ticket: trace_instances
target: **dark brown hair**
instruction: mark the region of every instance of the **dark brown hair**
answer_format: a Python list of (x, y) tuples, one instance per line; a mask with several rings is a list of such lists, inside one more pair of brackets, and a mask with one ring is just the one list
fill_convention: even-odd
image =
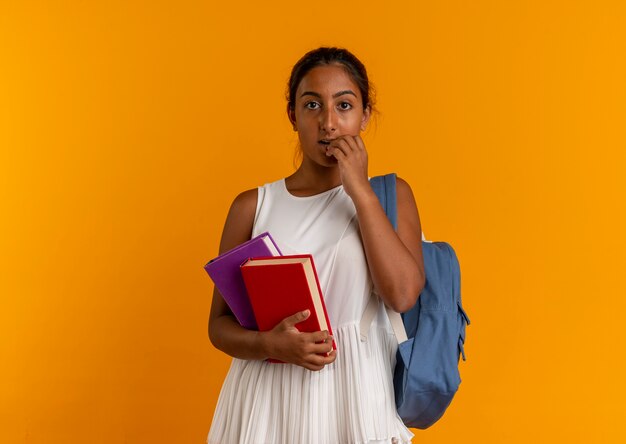
[(295, 110), (296, 91), (303, 77), (311, 70), (316, 67), (324, 65), (339, 64), (344, 68), (358, 87), (362, 96), (363, 110), (365, 110), (369, 107), (373, 111), (374, 103), (374, 99), (373, 88), (368, 79), (367, 72), (362, 62), (347, 49), (334, 47), (321, 47), (308, 52), (294, 65), (288, 82), (286, 96), (290, 110)]

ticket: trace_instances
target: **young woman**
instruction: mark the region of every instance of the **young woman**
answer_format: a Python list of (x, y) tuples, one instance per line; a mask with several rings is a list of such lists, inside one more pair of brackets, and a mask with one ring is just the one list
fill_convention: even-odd
[[(397, 343), (382, 304), (364, 342), (359, 337), (359, 322), (373, 291), (388, 306), (399, 312), (407, 311), (414, 305), (424, 284), (420, 221), (412, 191), (405, 181), (398, 179), (398, 232), (394, 231), (369, 183), (367, 150), (359, 134), (367, 128), (373, 108), (371, 93), (365, 66), (346, 49), (322, 47), (305, 54), (293, 68), (288, 85), (287, 115), (299, 137), (302, 160), (300, 167), (291, 176), (242, 193), (233, 202), (226, 221), (219, 251), (224, 252), (265, 231), (269, 231), (284, 254), (313, 254), (333, 332), (301, 333), (293, 326), (310, 315), (307, 311), (295, 313), (267, 332), (249, 331), (238, 325), (218, 291), (214, 293), (209, 326), (209, 335), (213, 345), (234, 358), (220, 395), (208, 439), (208, 443), (301, 443), (322, 444), (410, 442), (412, 435), (396, 414), (392, 378)], [(268, 363), (267, 358), (276, 358), (287, 364)], [(332, 339), (338, 349), (333, 352)]]

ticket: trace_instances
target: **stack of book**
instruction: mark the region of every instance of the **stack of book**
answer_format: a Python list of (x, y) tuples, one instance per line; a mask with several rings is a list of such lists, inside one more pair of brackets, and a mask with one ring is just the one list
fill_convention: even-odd
[(284, 319), (306, 309), (311, 313), (309, 317), (295, 326), (302, 332), (313, 332), (327, 330), (332, 336), (332, 331), (312, 255), (293, 255), (283, 256), (269, 233), (265, 232), (210, 261), (204, 267), (240, 325), (247, 329), (263, 331), (271, 330)]

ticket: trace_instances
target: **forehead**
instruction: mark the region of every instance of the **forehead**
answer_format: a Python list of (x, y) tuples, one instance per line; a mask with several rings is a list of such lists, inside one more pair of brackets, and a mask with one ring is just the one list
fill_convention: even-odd
[(297, 98), (299, 98), (303, 92), (315, 92), (324, 95), (331, 95), (337, 92), (345, 90), (351, 90), (360, 98), (361, 94), (357, 84), (352, 79), (344, 67), (340, 65), (335, 64), (331, 65), (324, 65), (313, 68), (303, 77), (297, 89)]

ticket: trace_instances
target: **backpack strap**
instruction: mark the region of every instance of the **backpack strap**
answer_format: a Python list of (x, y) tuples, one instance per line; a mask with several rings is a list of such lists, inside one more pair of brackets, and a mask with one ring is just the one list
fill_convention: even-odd
[(382, 176), (377, 176), (370, 179), (370, 183), (374, 191), (378, 197), (382, 207), (396, 232), (397, 230), (397, 204), (396, 181), (396, 173), (392, 173)]
[[(370, 298), (360, 321), (360, 338), (363, 342), (367, 341), (370, 326), (378, 310), (378, 307), (381, 301), (380, 297), (375, 292), (371, 292)], [(385, 310), (387, 314), (395, 336), (399, 344), (406, 341), (408, 339), (402, 318), (400, 314), (385, 306)]]
[[(396, 174), (392, 173), (384, 176), (377, 176), (370, 179), (370, 183), (374, 191), (378, 197), (385, 212), (395, 230), (397, 230), (397, 206), (396, 183)], [(375, 292), (372, 292), (360, 323), (360, 335), (361, 341), (366, 341), (371, 324), (376, 313), (381, 299)], [(401, 343), (407, 340), (406, 331), (400, 314), (385, 306), (387, 314), (398, 343)]]

